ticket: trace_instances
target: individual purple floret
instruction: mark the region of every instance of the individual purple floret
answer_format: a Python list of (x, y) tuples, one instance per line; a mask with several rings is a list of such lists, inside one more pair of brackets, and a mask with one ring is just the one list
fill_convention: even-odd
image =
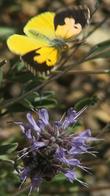
[(28, 113), (27, 116), (28, 123), (26, 124), (22, 122), (16, 122), (17, 125), (19, 125), (27, 141), (27, 148), (23, 149), (19, 154), (19, 159), (23, 160), (23, 167), (20, 171), (20, 176), (24, 184), (28, 177), (31, 181), (30, 190), (31, 191), (36, 188), (38, 189), (43, 180), (51, 181), (56, 174), (63, 173), (67, 179), (71, 182), (75, 180), (80, 181), (78, 182), (84, 183), (78, 179), (76, 173), (76, 168), (80, 168), (86, 171), (85, 167), (81, 163), (80, 159), (80, 155), (86, 153), (92, 153), (88, 144), (89, 141), (97, 140), (93, 136), (92, 138), (90, 129), (85, 130), (79, 133), (71, 133), (67, 130), (70, 126), (74, 126), (78, 119), (78, 118), (86, 108), (84, 108), (78, 112), (71, 108), (67, 111), (67, 113), (63, 119), (56, 121), (50, 123), (48, 111), (43, 108), (35, 112), (39, 120), (35, 120), (32, 115), (33, 114)]

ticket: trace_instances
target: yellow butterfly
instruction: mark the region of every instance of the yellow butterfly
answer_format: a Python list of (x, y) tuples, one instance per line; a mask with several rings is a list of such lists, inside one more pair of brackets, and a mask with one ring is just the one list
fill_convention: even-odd
[(61, 56), (62, 51), (66, 50), (68, 47), (68, 42), (71, 38), (75, 38), (82, 30), (84, 26), (88, 23), (90, 17), (90, 13), (89, 9), (85, 6), (76, 6), (78, 7), (70, 8), (57, 12), (58, 13), (50, 12), (46, 12), (39, 14), (41, 15), (36, 16), (29, 20), (29, 21), (25, 26), (23, 30), (24, 30), (25, 35), (21, 35), (15, 34), (9, 37), (7, 41), (7, 44), (10, 50), (14, 53), (21, 56), (23, 60), (27, 65), (28, 69), (34, 73), (39, 72), (46, 72), (54, 67), (59, 60)]

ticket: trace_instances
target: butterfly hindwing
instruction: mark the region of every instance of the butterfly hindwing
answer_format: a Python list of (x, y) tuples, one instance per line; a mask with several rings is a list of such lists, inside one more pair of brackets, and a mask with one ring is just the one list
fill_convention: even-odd
[(35, 50), (34, 50), (22, 56), (23, 61), (27, 64), (27, 68), (35, 75), (35, 74), (37, 71), (40, 72), (47, 72), (47, 71), (52, 69), (53, 67), (57, 62), (60, 56), (60, 51), (59, 51), (53, 47), (42, 47)]
[(38, 62), (40, 64), (46, 62), (47, 66), (51, 66), (55, 65), (59, 58), (59, 53), (58, 49), (57, 49), (53, 47), (43, 47), (39, 48), (36, 52), (34, 57), (34, 61)]
[(88, 8), (89, 7), (83, 6), (77, 6), (73, 8), (69, 8), (56, 13), (55, 17), (54, 18), (54, 25), (55, 29), (56, 33), (55, 31), (56, 36), (62, 37), (62, 38), (66, 40), (76, 36), (81, 32), (83, 27), (88, 23), (90, 16), (90, 12)]

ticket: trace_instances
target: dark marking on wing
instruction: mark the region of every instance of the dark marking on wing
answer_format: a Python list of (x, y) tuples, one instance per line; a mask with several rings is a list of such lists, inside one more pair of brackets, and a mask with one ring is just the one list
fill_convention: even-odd
[(85, 6), (77, 6), (73, 8), (68, 8), (65, 10), (63, 10), (57, 13), (56, 14), (54, 18), (54, 21), (55, 31), (58, 25), (63, 25), (65, 24), (64, 19), (67, 18), (73, 18), (75, 19), (75, 23), (80, 23), (82, 27), (82, 28), (87, 24), (90, 17), (90, 13), (89, 9)]
[(34, 57), (40, 54), (36, 52), (38, 50), (33, 50), (35, 51), (32, 51), (26, 54), (21, 57), (23, 61), (26, 65), (27, 69), (33, 73), (35, 76), (37, 73), (38, 72), (43, 73), (43, 72), (47, 73), (49, 71), (54, 67), (52, 66), (47, 66), (46, 63), (47, 62), (45, 62), (41, 64), (40, 64), (35, 61), (34, 62)]

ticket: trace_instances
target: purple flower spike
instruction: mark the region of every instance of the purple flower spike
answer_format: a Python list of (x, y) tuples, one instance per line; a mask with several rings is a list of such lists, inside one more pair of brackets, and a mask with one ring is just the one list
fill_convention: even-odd
[(70, 108), (67, 112), (67, 116), (65, 118), (63, 122), (63, 128), (65, 129), (69, 127), (71, 125), (75, 123), (76, 123), (76, 119), (75, 118), (77, 114), (77, 112), (72, 108)]
[(42, 183), (43, 179), (41, 176), (34, 176), (33, 178), (32, 176), (32, 180), (31, 189), (34, 190), (35, 188), (39, 188), (40, 184)]
[(21, 178), (23, 181), (27, 178), (28, 178), (30, 171), (30, 169), (31, 168), (28, 167), (24, 168), (24, 169), (21, 174)]
[(39, 118), (43, 121), (45, 125), (48, 125), (49, 123), (49, 118), (48, 111), (45, 109), (43, 108), (38, 111)]
[(68, 179), (71, 183), (76, 179), (75, 172), (74, 174), (73, 170), (66, 170), (68, 171), (64, 172), (64, 174)]
[(90, 129), (88, 129), (80, 133), (80, 137), (83, 137), (81, 138), (87, 139), (91, 137), (91, 133)]
[(33, 149), (38, 149), (43, 147), (47, 145), (43, 142), (34, 142), (33, 147)]
[(78, 119), (79, 115), (86, 109), (84, 108), (77, 113), (72, 107), (67, 111), (67, 115), (65, 116), (64, 120), (58, 120), (51, 123), (49, 122), (49, 118), (48, 111), (43, 108), (37, 111), (36, 111), (39, 118), (36, 123), (33, 117), (29, 112), (27, 115), (28, 122), (27, 124), (20, 122), (16, 122), (20, 127), (27, 140), (27, 145), (19, 154), (19, 158), (23, 163), (23, 168), (20, 175), (23, 182), (29, 177), (31, 181), (30, 192), (37, 187), (37, 190), (44, 179), (48, 181), (52, 179), (56, 174), (60, 173), (64, 174), (67, 179), (71, 182), (75, 180), (79, 181), (81, 184), (85, 184), (83, 182), (76, 178), (76, 172), (77, 168), (86, 171), (86, 167), (81, 164), (80, 155), (86, 153), (92, 154), (91, 148), (89, 146), (89, 141), (97, 140), (93, 136), (92, 138), (90, 129), (88, 129), (76, 134), (71, 134), (68, 130), (69, 126), (74, 125)]
[(80, 165), (80, 161), (77, 159), (70, 159), (69, 161), (69, 165), (72, 166), (78, 167)]
[(25, 132), (25, 130), (24, 123), (20, 122), (14, 122), (17, 126), (18, 124), (21, 129), (24, 134)]
[(34, 119), (30, 113), (28, 113), (27, 116), (27, 118), (29, 122), (32, 126), (35, 131), (40, 132), (40, 129), (36, 123)]

